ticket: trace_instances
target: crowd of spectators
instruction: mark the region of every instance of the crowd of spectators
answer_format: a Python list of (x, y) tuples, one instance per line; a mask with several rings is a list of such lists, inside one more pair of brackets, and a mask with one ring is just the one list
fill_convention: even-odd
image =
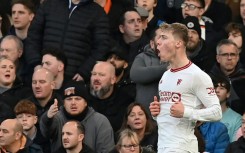
[(131, 151), (147, 153), (156, 153), (158, 142), (158, 126), (152, 117), (149, 109), (150, 103), (154, 101), (154, 97), (159, 99), (158, 85), (163, 73), (171, 69), (171, 65), (167, 62), (160, 60), (157, 40), (161, 37), (162, 31), (159, 27), (165, 24), (180, 23), (185, 25), (188, 29), (188, 40), (186, 46), (186, 52), (188, 59), (211, 77), (214, 87), (214, 91), (219, 99), (222, 111), (222, 120), (215, 122), (198, 122), (195, 127), (195, 131), (199, 144), (199, 151), (206, 151), (211, 153), (236, 152), (245, 152), (245, 102), (245, 88), (245, 0), (241, 0), (231, 3), (227, 0), (87, 0), (0, 0), (0, 152), (42, 153), (79, 153), (112, 153), (116, 152), (125, 153)]

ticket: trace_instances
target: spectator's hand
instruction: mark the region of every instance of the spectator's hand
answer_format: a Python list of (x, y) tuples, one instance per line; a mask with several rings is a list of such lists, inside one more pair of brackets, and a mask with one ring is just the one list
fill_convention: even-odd
[(154, 101), (150, 103), (150, 104), (149, 108), (152, 116), (155, 117), (160, 113), (160, 104), (156, 96), (154, 96)]
[(58, 109), (58, 103), (57, 99), (54, 99), (54, 104), (51, 105), (47, 113), (48, 118), (53, 118), (55, 114), (56, 115), (57, 114), (59, 110)]
[(75, 77), (74, 75), (73, 80), (77, 81), (81, 81), (84, 80), (82, 76), (79, 76), (81, 75), (77, 73), (76, 75), (75, 73)]
[(170, 111), (170, 115), (177, 118), (182, 118), (184, 114), (184, 106), (182, 102), (176, 102), (171, 106)]

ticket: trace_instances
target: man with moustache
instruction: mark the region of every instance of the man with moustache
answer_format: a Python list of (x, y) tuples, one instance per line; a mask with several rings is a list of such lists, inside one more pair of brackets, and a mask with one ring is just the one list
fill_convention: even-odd
[(127, 106), (132, 102), (134, 101), (134, 98), (133, 98), (127, 94), (129, 93), (127, 93), (116, 86), (116, 81), (115, 68), (111, 63), (107, 62), (98, 62), (94, 67), (91, 73), (90, 84), (90, 89), (91, 99), (89, 105), (93, 107), (96, 111), (106, 116), (110, 122), (114, 131), (115, 132), (119, 130), (121, 126), (123, 119), (124, 114), (126, 111)]
[(188, 30), (188, 37), (189, 37), (186, 48), (188, 58), (205, 72), (209, 72), (211, 68), (215, 62), (215, 53), (212, 53), (211, 50), (207, 49), (205, 41), (201, 38), (201, 30), (200, 25), (198, 21), (198, 18), (193, 16), (187, 16), (183, 21), (183, 23), (187, 26)]

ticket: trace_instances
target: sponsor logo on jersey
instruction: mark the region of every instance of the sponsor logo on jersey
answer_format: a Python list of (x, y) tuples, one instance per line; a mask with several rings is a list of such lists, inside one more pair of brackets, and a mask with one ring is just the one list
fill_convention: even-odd
[(181, 101), (181, 94), (179, 93), (173, 92), (163, 91), (159, 91), (160, 101), (163, 102), (177, 102)]
[(216, 93), (214, 87), (210, 87), (206, 88), (206, 90), (209, 96), (210, 95), (216, 95)]

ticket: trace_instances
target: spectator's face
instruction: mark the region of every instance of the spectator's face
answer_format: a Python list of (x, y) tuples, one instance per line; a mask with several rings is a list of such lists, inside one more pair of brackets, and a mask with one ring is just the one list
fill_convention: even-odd
[(68, 150), (73, 149), (80, 143), (82, 143), (83, 137), (84, 139), (84, 134), (78, 132), (77, 126), (76, 123), (72, 122), (70, 122), (66, 123), (63, 127), (62, 132), (62, 139), (63, 147)]
[(146, 117), (146, 116), (143, 110), (138, 106), (134, 106), (132, 110), (128, 116), (128, 120), (127, 123), (133, 131), (134, 130), (140, 130), (145, 129), (147, 120)]
[(120, 153), (140, 153), (140, 149), (139, 144), (128, 137), (124, 137), (122, 140), (122, 144), (119, 150)]
[(22, 54), (22, 50), (20, 49), (18, 49), (16, 42), (12, 39), (5, 39), (1, 42), (0, 47), (0, 57), (5, 57), (13, 61), (14, 62), (20, 58)]
[(143, 29), (142, 21), (141, 18), (137, 12), (133, 11), (129, 11), (127, 12), (126, 12), (124, 16), (125, 18), (124, 24), (119, 26), (120, 31), (124, 36), (124, 38), (135, 40), (139, 39), (142, 35)]
[(240, 14), (242, 19), (245, 20), (245, 0), (241, 0), (240, 5)]
[(118, 56), (114, 54), (113, 54), (109, 56), (107, 60), (107, 62), (109, 62), (113, 65), (115, 66), (116, 70), (116, 76), (120, 75), (124, 69), (126, 69), (128, 67), (128, 63), (124, 60), (122, 59)]
[(1, 125), (0, 126), (0, 146), (6, 146), (10, 145), (16, 141), (17, 138), (18, 140), (17, 132), (15, 132), (13, 125), (12, 126), (10, 122), (3, 121)]
[[(106, 66), (103, 64), (96, 64), (93, 69), (91, 73), (90, 86), (90, 93), (94, 96), (98, 98), (102, 98), (109, 95), (108, 94), (113, 90), (113, 85), (114, 85), (116, 80), (115, 79), (115, 74), (113, 74), (108, 65)], [(114, 66), (110, 64), (112, 67)]]
[(13, 24), (16, 29), (22, 30), (29, 27), (30, 24), (34, 16), (34, 14), (29, 11), (24, 5), (20, 4), (15, 4), (14, 6), (13, 4), (12, 10), (12, 14)]
[(184, 3), (188, 5), (192, 5), (196, 6), (194, 10), (193, 8), (193, 10), (188, 7), (182, 8), (182, 14), (183, 18), (186, 18), (188, 16), (194, 16), (198, 18), (199, 20), (200, 18), (204, 12), (204, 9), (203, 8), (199, 8), (201, 7), (199, 3), (197, 1), (193, 0), (185, 0)]
[(242, 36), (240, 32), (231, 31), (229, 34), (228, 39), (232, 41), (236, 44), (239, 49), (243, 48), (242, 47)]
[(59, 72), (64, 71), (64, 64), (63, 66), (62, 62), (58, 61), (57, 58), (49, 54), (47, 54), (43, 56), (42, 59), (42, 67), (46, 68), (47, 69), (53, 73), (55, 77), (57, 76)]
[(18, 121), (22, 124), (24, 131), (28, 132), (30, 130), (34, 127), (37, 122), (37, 116), (31, 114), (25, 113), (20, 113), (22, 114), (18, 114), (16, 117)]
[(155, 0), (137, 0), (137, 5), (142, 7), (145, 8), (149, 13), (152, 9), (153, 11), (154, 6), (155, 8), (157, 4)]
[(79, 96), (71, 96), (64, 99), (64, 106), (67, 112), (71, 115), (77, 115), (83, 112), (86, 107), (87, 107), (87, 103), (85, 99)]
[(234, 71), (239, 59), (239, 55), (238, 50), (234, 45), (223, 45), (220, 47), (220, 51), (219, 53), (216, 57), (217, 62), (220, 64), (220, 67), (222, 71), (230, 72), (232, 73)]
[(13, 62), (7, 59), (5, 59), (1, 61), (0, 64), (0, 86), (5, 87), (10, 87), (8, 88), (12, 87), (14, 80), (15, 82), (16, 75), (15, 70), (15, 66)]
[(151, 39), (150, 41), (150, 45), (153, 50), (158, 54), (157, 47), (157, 42), (160, 37), (162, 31), (160, 30), (162, 29), (157, 29), (155, 32), (155, 36), (152, 41)]
[(221, 105), (223, 102), (226, 102), (226, 100), (230, 95), (230, 94), (225, 87), (221, 86), (220, 84), (220, 82), (216, 88), (215, 87), (216, 94), (218, 97)]
[(32, 80), (32, 89), (34, 94), (36, 98), (41, 100), (48, 99), (51, 97), (53, 89), (54, 89), (54, 84), (53, 80), (51, 80), (48, 76), (48, 72), (43, 70), (44, 69), (39, 69), (41, 70), (36, 70), (33, 75)]
[(188, 32), (189, 39), (188, 40), (187, 46), (187, 50), (191, 51), (195, 51), (196, 47), (197, 48), (200, 41), (199, 35), (198, 34), (196, 30), (189, 29)]

